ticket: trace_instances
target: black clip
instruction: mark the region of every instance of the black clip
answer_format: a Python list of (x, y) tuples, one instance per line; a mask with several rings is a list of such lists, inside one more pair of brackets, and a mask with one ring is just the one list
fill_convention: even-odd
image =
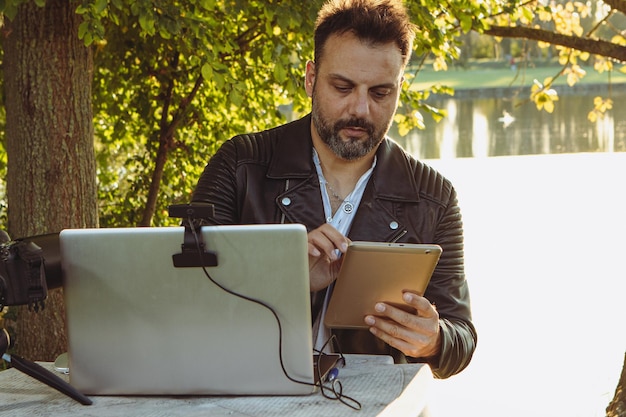
[(174, 267), (209, 267), (218, 265), (217, 256), (216, 252), (206, 250), (201, 231), (201, 223), (199, 219), (214, 217), (214, 205), (206, 203), (192, 203), (190, 204), (170, 205), (168, 208), (169, 216), (175, 218), (183, 218), (182, 224), (185, 228), (184, 235), (184, 242), (182, 245), (182, 252), (177, 254), (172, 255)]

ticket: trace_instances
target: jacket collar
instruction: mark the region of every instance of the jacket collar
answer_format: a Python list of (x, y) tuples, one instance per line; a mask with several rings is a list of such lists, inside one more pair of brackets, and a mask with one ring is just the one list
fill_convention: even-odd
[[(312, 157), (311, 115), (278, 127), (284, 131), (279, 134), (267, 174), (269, 178), (279, 179), (300, 178), (306, 178), (315, 174), (315, 170)], [(377, 150), (377, 163), (370, 181), (378, 197), (390, 200), (415, 202), (419, 200), (418, 187), (410, 165), (411, 161), (416, 162), (394, 141), (386, 136)]]
[(378, 161), (372, 176), (372, 181), (376, 195), (381, 198), (397, 201), (411, 202), (415, 202), (419, 201), (419, 190), (415, 176), (415, 170), (411, 168), (411, 164), (416, 164), (417, 161), (409, 155), (394, 141), (387, 136), (380, 145), (377, 151), (377, 155)]
[(281, 126), (277, 128), (284, 130), (278, 134), (276, 143), (267, 173), (268, 178), (278, 179), (301, 178), (306, 178), (312, 175), (315, 171), (312, 153), (311, 116), (310, 114), (300, 119)]

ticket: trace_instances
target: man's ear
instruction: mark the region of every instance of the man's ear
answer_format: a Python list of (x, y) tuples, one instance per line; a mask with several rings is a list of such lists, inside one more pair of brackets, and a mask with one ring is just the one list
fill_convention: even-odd
[(316, 73), (315, 68), (315, 63), (312, 61), (308, 61), (306, 65), (305, 82), (305, 89), (308, 96), (312, 97), (313, 93), (313, 89), (315, 82)]

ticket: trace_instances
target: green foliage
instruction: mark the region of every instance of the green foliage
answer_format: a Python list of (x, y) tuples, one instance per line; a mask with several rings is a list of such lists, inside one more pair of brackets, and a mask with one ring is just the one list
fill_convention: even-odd
[[(313, 23), (322, 0), (295, 2), (267, 0), (76, 0), (76, 12), (83, 18), (78, 35), (94, 52), (94, 119), (98, 172), (101, 227), (139, 225), (147, 214), (153, 225), (172, 224), (166, 213), (167, 204), (187, 201), (205, 164), (223, 141), (238, 133), (261, 130), (308, 111), (309, 103), (302, 85), (305, 62), (313, 56)], [(425, 127), (423, 114), (431, 114), (437, 121), (446, 114), (425, 104), (430, 94), (454, 94), (451, 88), (439, 84), (422, 91), (411, 87), (427, 61), (436, 70), (446, 70), (450, 62), (459, 61), (463, 37), (471, 31), (484, 32), (494, 25), (554, 26), (555, 30), (579, 36), (590, 19), (586, 4), (569, 2), (546, 5), (536, 2), (489, 0), (456, 0), (448, 3), (435, 0), (410, 0), (405, 3), (417, 28), (414, 56), (406, 76), (406, 84), (395, 120), (401, 133)], [(577, 60), (588, 59), (590, 55), (562, 48), (560, 57), (569, 67), (568, 80), (575, 81), (583, 75), (577, 68)], [(547, 82), (533, 92), (538, 108), (549, 110), (557, 99)], [(9, 19), (16, 17), (20, 4), (31, 1), (43, 7), (46, 0), (0, 0), (0, 14)], [(6, 173), (6, 153), (0, 148), (0, 174)], [(612, 62), (598, 59), (596, 65), (599, 70), (611, 69)], [(597, 101), (596, 114), (611, 108), (611, 103)], [(152, 215), (148, 207), (156, 194), (156, 209)], [(623, 35), (615, 34), (617, 43), (623, 42)]]
[[(308, 100), (302, 86), (305, 62), (313, 56), (313, 23), (322, 0), (304, 2), (223, 0), (79, 0), (75, 11), (83, 17), (78, 35), (94, 52), (94, 108), (101, 226), (124, 226), (140, 224), (154, 186), (158, 187), (157, 208), (151, 221), (155, 225), (169, 224), (165, 207), (172, 203), (187, 201), (198, 177), (207, 161), (223, 141), (237, 133), (263, 129), (284, 121), (284, 115), (278, 109), (289, 109), (295, 116), (308, 111)], [(434, 0), (407, 2), (410, 13), (419, 29), (415, 44), (415, 58), (396, 120), (402, 133), (414, 127), (424, 128), (422, 113), (431, 113), (435, 117), (443, 117), (443, 113), (423, 103), (431, 91), (413, 91), (407, 87), (417, 75), (426, 57), (433, 57), (437, 68), (445, 69), (448, 62), (459, 57), (458, 34), (481, 27), (486, 10), (480, 1), (465, 0), (444, 4)], [(0, 11), (12, 19), (23, 0), (5, 0)], [(433, 87), (433, 91), (447, 91), (444, 87)]]
[(102, 226), (134, 225), (140, 223), (160, 145), (165, 143), (168, 151), (153, 224), (158, 225), (173, 223), (167, 216), (167, 204), (188, 201), (196, 181), (208, 160), (222, 142), (237, 133), (263, 129), (284, 121), (284, 116), (277, 109), (280, 104), (290, 104), (296, 113), (305, 111), (307, 100), (302, 87), (304, 62), (312, 56), (312, 26), (319, 4), (304, 2), (300, 5), (262, 1), (204, 1), (138, 1), (130, 3), (112, 0), (104, 10), (98, 3), (84, 2), (79, 10), (86, 17), (84, 39), (95, 47), (94, 104)]
[[(296, 115), (308, 112), (308, 101), (302, 86), (305, 62), (312, 57), (312, 37), (314, 20), (322, 1), (302, 2), (224, 0), (154, 1), (84, 0), (77, 10), (84, 18), (80, 34), (87, 45), (94, 45), (96, 70), (94, 87), (98, 149), (101, 211), (101, 225), (106, 226), (137, 224), (146, 203), (154, 166), (160, 148), (167, 147), (167, 162), (160, 185), (159, 200), (153, 220), (154, 225), (169, 224), (165, 207), (170, 203), (187, 201), (198, 177), (209, 158), (223, 141), (237, 133), (260, 130), (282, 122), (284, 117), (277, 108), (288, 108)], [(482, 25), (480, 18), (486, 11), (479, 1), (459, 1), (446, 8), (437, 1), (409, 2), (410, 12), (420, 30), (415, 43), (416, 60), (432, 55), (443, 68), (448, 61), (458, 58), (457, 35)], [(403, 104), (396, 119), (402, 133), (414, 127), (423, 128), (423, 111), (442, 118), (444, 113), (423, 104), (430, 91), (411, 91), (408, 87), (403, 93)], [(419, 63), (407, 77), (409, 83), (419, 71)]]

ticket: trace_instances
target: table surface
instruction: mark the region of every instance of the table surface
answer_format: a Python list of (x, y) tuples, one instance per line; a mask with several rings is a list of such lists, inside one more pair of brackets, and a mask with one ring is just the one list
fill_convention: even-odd
[[(219, 396), (178, 396), (174, 397), (164, 396), (143, 397), (139, 396), (90, 396), (93, 405), (84, 406), (61, 393), (14, 369), (0, 372), (0, 416), (24, 417), (51, 416), (96, 416), (100, 417), (115, 416), (140, 416), (145, 417), (168, 416), (227, 416), (231, 417), (270, 416), (369, 416), (391, 417), (402, 416), (428, 416), (427, 399), (432, 373), (428, 365), (416, 364), (394, 365), (388, 356), (346, 355), (346, 367), (340, 370), (339, 380), (342, 384), (343, 394), (361, 402), (362, 408), (358, 412), (338, 401), (325, 398), (319, 390), (314, 394), (302, 396), (241, 396), (237, 397)], [(39, 363), (50, 370), (54, 370), (53, 363)]]

